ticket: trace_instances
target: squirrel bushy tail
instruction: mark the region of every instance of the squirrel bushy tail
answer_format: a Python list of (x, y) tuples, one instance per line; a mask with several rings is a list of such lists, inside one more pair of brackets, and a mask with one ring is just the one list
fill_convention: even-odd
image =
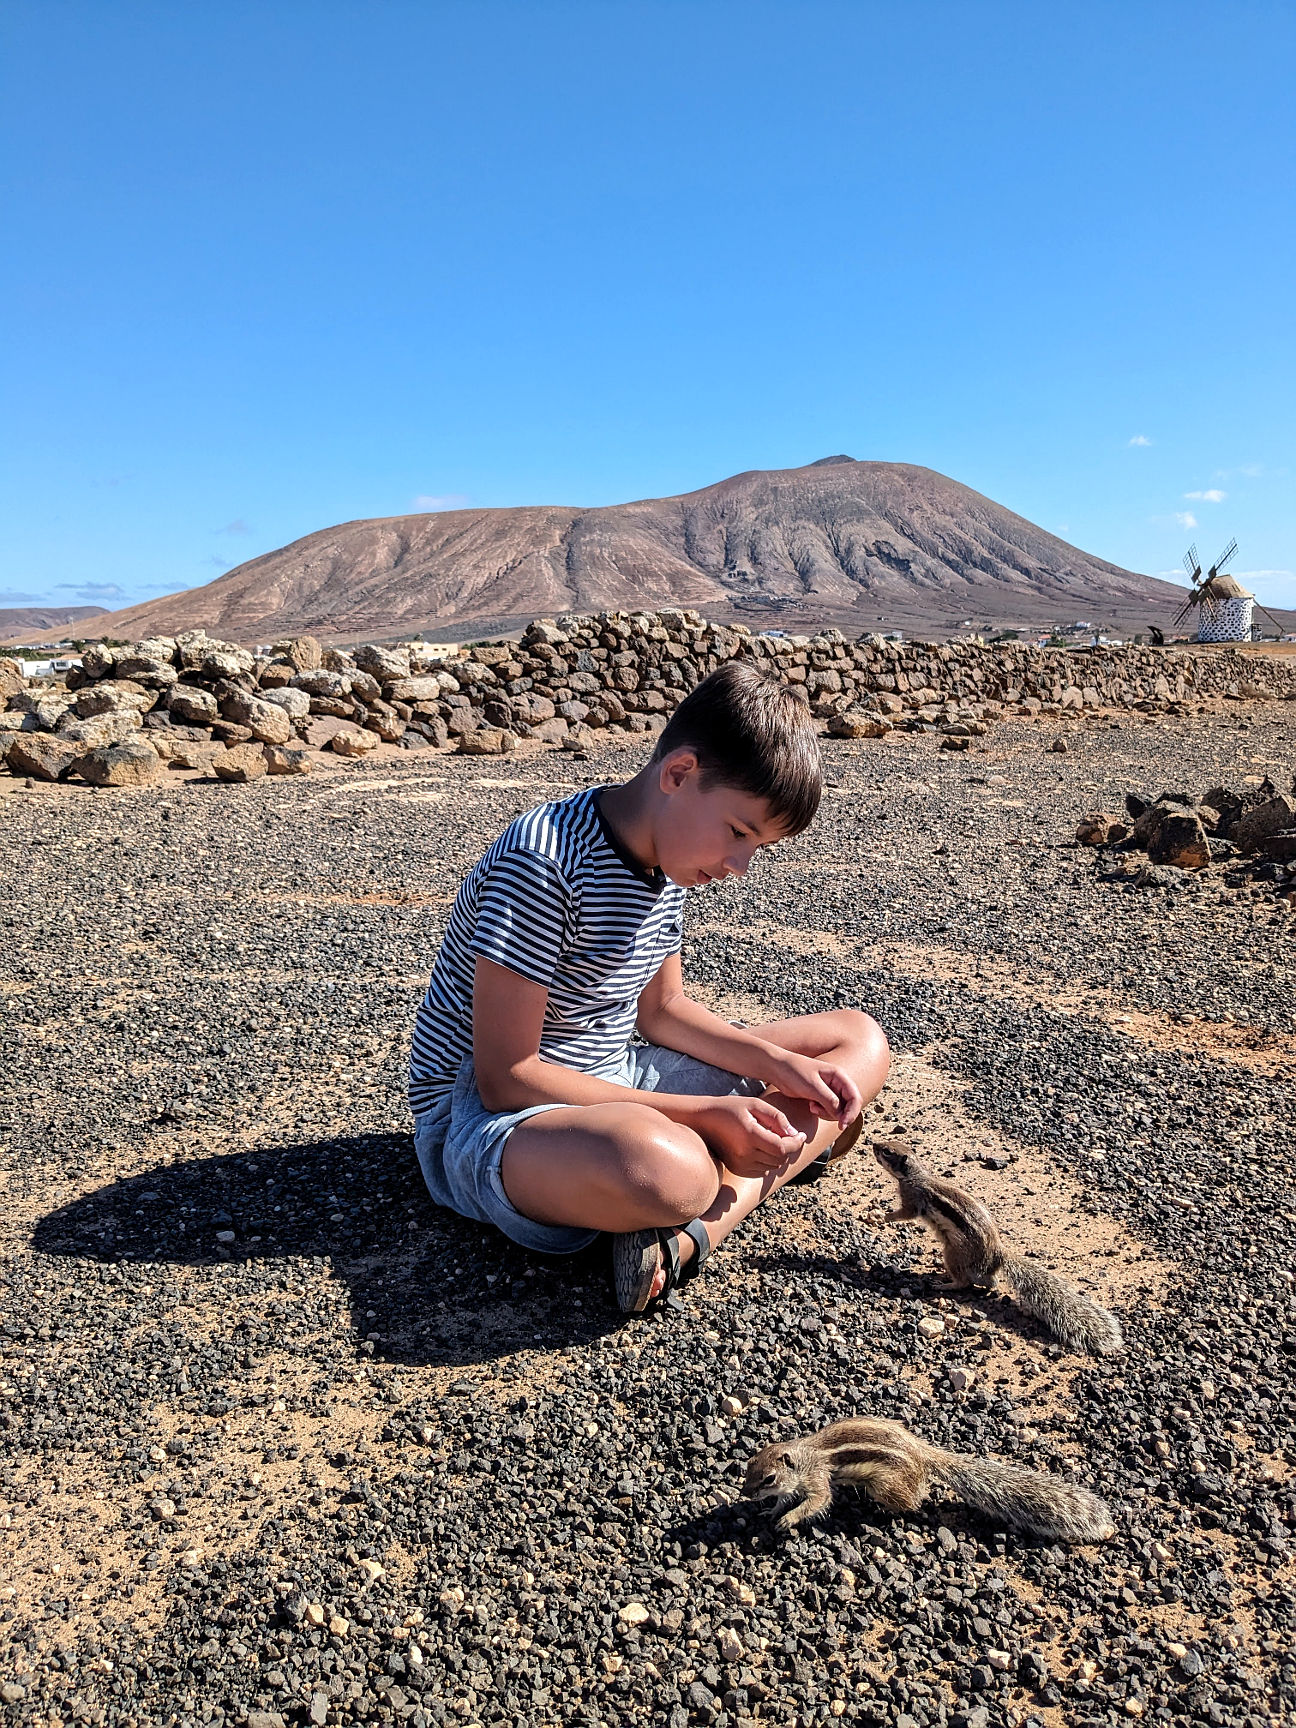
[(1119, 1322), (1110, 1312), (1095, 1303), (1057, 1275), (1033, 1262), (1016, 1256), (1004, 1256), (1000, 1275), (1013, 1289), (1021, 1307), (1042, 1322), (1059, 1341), (1074, 1349), (1088, 1351), (1097, 1356), (1113, 1354), (1123, 1349), (1123, 1338)]
[(1049, 1539), (1072, 1543), (1102, 1541), (1113, 1534), (1114, 1526), (1108, 1505), (1091, 1492), (1037, 1471), (1001, 1461), (941, 1451), (929, 1456), (929, 1472), (958, 1498), (997, 1523)]

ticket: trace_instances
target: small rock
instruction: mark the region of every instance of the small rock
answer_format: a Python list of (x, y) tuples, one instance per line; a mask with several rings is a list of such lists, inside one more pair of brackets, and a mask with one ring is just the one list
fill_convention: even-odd
[(369, 1583), (374, 1583), (385, 1576), (385, 1568), (377, 1561), (371, 1558), (364, 1558), (359, 1563), (360, 1569), (365, 1575)]
[(333, 734), (329, 742), (329, 746), (333, 752), (344, 757), (355, 758), (367, 755), (378, 747), (379, 740), (375, 733), (343, 727)]
[(7, 1704), (18, 1704), (26, 1699), (26, 1688), (21, 1684), (14, 1682), (6, 1682), (0, 1688), (0, 1700)]
[(252, 1710), (247, 1713), (246, 1722), (246, 1728), (285, 1728), (284, 1719), (280, 1713), (275, 1711)]
[(731, 1395), (722, 1398), (720, 1402), (721, 1412), (727, 1417), (732, 1418), (741, 1414), (747, 1408), (749, 1400), (745, 1396)]
[(458, 744), (458, 753), (470, 755), (491, 755), (511, 753), (516, 747), (517, 739), (514, 733), (508, 730), (482, 727), (472, 732), (461, 735)]
[(174, 1518), (176, 1511), (175, 1503), (167, 1498), (161, 1497), (150, 1503), (150, 1510), (155, 1520), (161, 1522)]
[(636, 1626), (644, 1624), (650, 1617), (650, 1611), (645, 1605), (637, 1601), (632, 1601), (623, 1606), (618, 1613), (618, 1618), (626, 1625)]
[(263, 747), (268, 774), (278, 776), (310, 773), (312, 764), (310, 751), (303, 747), (278, 744), (268, 744)]
[(946, 1329), (943, 1321), (933, 1316), (925, 1316), (918, 1321), (917, 1330), (923, 1337), (934, 1340), (943, 1336)]
[(324, 1626), (326, 1619), (326, 1613), (321, 1603), (313, 1602), (306, 1607), (305, 1618), (310, 1625), (318, 1628)]
[(947, 1370), (947, 1380), (954, 1391), (962, 1392), (971, 1389), (975, 1382), (976, 1376), (973, 1370), (961, 1367), (952, 1367)]
[(1069, 747), (1066, 741), (1060, 737), (1053, 740), (1049, 747), (1050, 753), (1063, 754), (1068, 752)]
[(264, 776), (267, 772), (267, 762), (263, 748), (259, 743), (247, 742), (235, 745), (212, 757), (211, 766), (216, 776), (223, 781), (234, 783), (246, 783)]
[(350, 1623), (344, 1616), (335, 1615), (328, 1621), (328, 1630), (333, 1637), (343, 1638), (347, 1636), (350, 1630)]
[(1130, 832), (1129, 826), (1121, 817), (1103, 812), (1097, 812), (1086, 817), (1077, 828), (1075, 836), (1077, 843), (1088, 846), (1102, 846), (1119, 842), (1127, 838)]
[(310, 1720), (319, 1727), (328, 1722), (329, 1706), (329, 1696), (323, 1692), (317, 1692), (312, 1695), (309, 1711)]
[(74, 765), (75, 772), (87, 783), (102, 787), (132, 787), (150, 784), (163, 777), (163, 765), (156, 751), (148, 744), (141, 740), (101, 745), (79, 758)]

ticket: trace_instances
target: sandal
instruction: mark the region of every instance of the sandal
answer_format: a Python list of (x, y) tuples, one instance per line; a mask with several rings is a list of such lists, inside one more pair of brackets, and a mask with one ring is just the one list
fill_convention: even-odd
[[(679, 1227), (652, 1228), (614, 1235), (613, 1244), (613, 1278), (619, 1308), (626, 1314), (641, 1314), (653, 1299), (650, 1294), (656, 1273), (664, 1264), (666, 1272), (665, 1282), (656, 1299), (680, 1307), (674, 1292), (696, 1275), (711, 1252), (710, 1241), (702, 1221), (696, 1219)], [(696, 1251), (694, 1257), (682, 1267), (677, 1236), (681, 1230), (692, 1239)]]

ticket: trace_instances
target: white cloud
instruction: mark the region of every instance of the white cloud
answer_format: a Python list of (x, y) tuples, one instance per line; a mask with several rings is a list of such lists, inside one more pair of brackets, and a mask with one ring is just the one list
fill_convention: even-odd
[(12, 606), (33, 605), (38, 605), (42, 603), (37, 596), (11, 589), (0, 589), (0, 605)]
[(249, 526), (243, 519), (239, 518), (233, 520), (222, 527), (212, 532), (217, 534), (234, 535), (246, 535), (252, 532)]
[(213, 554), (201, 562), (206, 565), (212, 566), (221, 570), (227, 570), (233, 567), (230, 561), (223, 559), (218, 556)]
[(435, 512), (459, 509), (469, 504), (468, 496), (461, 494), (448, 494), (446, 495), (418, 495), (412, 500), (411, 509), (418, 512)]
[(1186, 530), (1195, 529), (1198, 525), (1196, 517), (1190, 512), (1175, 513), (1175, 520), (1179, 527)]
[(81, 600), (92, 603), (121, 599), (125, 597), (125, 590), (116, 583), (87, 582), (82, 584), (63, 583), (58, 585), (60, 589), (74, 594)]
[(1140, 434), (1130, 438), (1128, 442), (1129, 447), (1150, 447), (1154, 441), (1144, 435)]
[(1183, 496), (1187, 499), (1218, 503), (1223, 502), (1227, 496), (1227, 492), (1217, 489), (1187, 491)]

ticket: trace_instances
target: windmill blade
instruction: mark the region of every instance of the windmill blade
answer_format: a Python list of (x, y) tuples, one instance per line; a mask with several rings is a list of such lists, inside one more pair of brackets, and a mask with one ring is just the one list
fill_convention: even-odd
[(1195, 590), (1186, 601), (1174, 619), (1171, 628), (1176, 628), (1186, 620), (1194, 607), (1198, 604), (1200, 594)]
[(1234, 556), (1238, 549), (1236, 539), (1231, 539), (1228, 545), (1215, 561), (1211, 568), (1211, 573), (1215, 574)]
[(1255, 608), (1263, 613), (1275, 627), (1280, 639), (1284, 633), (1284, 629), (1281, 623), (1277, 620), (1275, 616), (1271, 613), (1257, 601), (1254, 602)]
[(1194, 542), (1182, 559), (1182, 563), (1191, 580), (1195, 582), (1200, 574), (1200, 566), (1197, 549)]

